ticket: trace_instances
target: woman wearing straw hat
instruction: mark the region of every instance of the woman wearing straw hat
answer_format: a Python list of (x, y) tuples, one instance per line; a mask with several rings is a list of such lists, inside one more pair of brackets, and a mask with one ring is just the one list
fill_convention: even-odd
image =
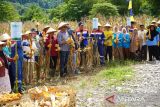
[(58, 42), (60, 46), (60, 77), (65, 77), (67, 73), (67, 66), (68, 60), (70, 49), (70, 42), (69, 44), (68, 40), (70, 37), (67, 31), (67, 23), (63, 22), (61, 22), (58, 27), (58, 28), (60, 31), (59, 30), (57, 37), (58, 35)]
[(47, 32), (48, 36), (46, 40), (45, 46), (47, 51), (48, 51), (48, 56), (49, 54), (48, 58), (49, 56), (50, 63), (49, 63), (51, 71), (50, 72), (51, 76), (54, 76), (56, 68), (57, 62), (57, 60), (58, 54), (56, 50), (56, 46), (58, 45), (57, 37), (55, 35), (56, 30), (52, 28), (49, 28)]
[(0, 94), (8, 92), (6, 93), (10, 93), (11, 92), (10, 77), (9, 79), (8, 68), (8, 62), (14, 61), (18, 59), (18, 58), (17, 54), (13, 59), (6, 56), (3, 51), (3, 47), (7, 44), (5, 43), (0, 41), (0, 88), (1, 86), (0, 90)]
[(107, 58), (109, 55), (109, 61), (112, 61), (112, 41), (113, 33), (111, 29), (111, 26), (108, 22), (105, 26), (105, 28), (104, 32), (105, 38), (104, 45), (106, 49), (105, 59), (108, 60), (108, 58)]
[(156, 26), (154, 24), (150, 24), (152, 25), (149, 25), (148, 29), (149, 27), (149, 29), (146, 35), (147, 35), (147, 44), (149, 51), (149, 61), (152, 61), (154, 56), (156, 59), (157, 60), (159, 60), (158, 53), (158, 48), (159, 34), (156, 30)]
[(25, 35), (25, 38), (22, 42), (22, 48), (24, 53), (23, 56), (23, 75), (24, 83), (27, 84), (31, 83), (32, 85), (33, 81), (34, 75), (33, 76), (34, 68), (35, 60), (34, 53), (37, 49), (36, 45), (35, 44), (32, 40), (32, 33), (31, 31), (27, 31), (24, 35)]

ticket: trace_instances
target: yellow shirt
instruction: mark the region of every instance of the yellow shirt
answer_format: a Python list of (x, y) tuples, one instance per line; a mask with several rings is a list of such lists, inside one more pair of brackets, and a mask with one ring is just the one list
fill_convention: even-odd
[(104, 31), (105, 38), (104, 45), (107, 46), (112, 46), (112, 40), (113, 32), (111, 31)]

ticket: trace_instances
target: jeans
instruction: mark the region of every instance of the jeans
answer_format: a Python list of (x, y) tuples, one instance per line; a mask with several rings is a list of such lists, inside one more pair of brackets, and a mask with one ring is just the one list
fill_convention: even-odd
[(67, 66), (69, 55), (69, 51), (60, 51), (60, 74), (61, 78), (66, 72), (67, 74)]

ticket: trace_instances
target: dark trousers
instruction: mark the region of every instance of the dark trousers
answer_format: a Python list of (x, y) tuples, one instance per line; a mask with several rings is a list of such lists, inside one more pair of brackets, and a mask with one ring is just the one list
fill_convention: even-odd
[(107, 46), (106, 49), (105, 60), (108, 60), (107, 56), (109, 55), (109, 59), (111, 62), (112, 58), (112, 46)]
[[(80, 53), (80, 66), (83, 67), (86, 65), (86, 52), (82, 51)], [(82, 50), (83, 50), (83, 49), (82, 48)]]
[(160, 59), (160, 46), (158, 46), (158, 55)]
[(50, 73), (53, 77), (54, 76), (56, 68), (57, 62), (57, 58), (59, 57), (55, 56), (51, 56), (50, 59), (50, 69), (51, 69)]
[(147, 60), (147, 45), (143, 45), (141, 49), (141, 59), (143, 60)]
[(67, 74), (67, 66), (69, 54), (69, 51), (60, 51), (60, 74), (61, 78), (66, 72)]
[(130, 55), (130, 53), (129, 48), (123, 48), (124, 59), (127, 60), (125, 59), (129, 59)]
[(158, 53), (158, 46), (148, 46), (149, 52), (149, 61), (152, 61), (153, 56), (158, 60), (159, 60)]
[(98, 45), (98, 50), (100, 57), (100, 63), (101, 65), (105, 64), (104, 55), (104, 46), (102, 45)]

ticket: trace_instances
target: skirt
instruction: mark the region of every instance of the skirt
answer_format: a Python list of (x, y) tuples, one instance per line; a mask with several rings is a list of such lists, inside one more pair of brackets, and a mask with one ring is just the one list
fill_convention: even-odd
[(5, 93), (10, 93), (11, 91), (11, 87), (10, 80), (9, 76), (8, 69), (5, 69), (5, 76), (4, 77), (0, 77), (0, 94)]

